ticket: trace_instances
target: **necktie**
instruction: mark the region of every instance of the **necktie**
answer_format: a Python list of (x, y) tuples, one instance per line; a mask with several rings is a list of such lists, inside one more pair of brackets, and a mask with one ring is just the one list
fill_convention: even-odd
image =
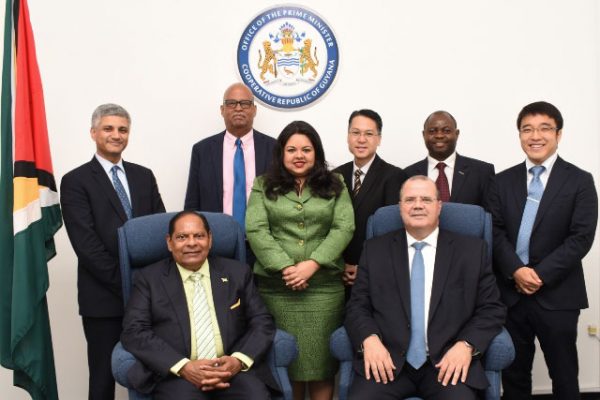
[(120, 168), (119, 166), (115, 165), (111, 169), (113, 185), (120, 201), (126, 214), (128, 219), (132, 219), (132, 208), (126, 192), (124, 187), (122, 183), (117, 174)]
[(440, 193), (440, 197), (443, 202), (448, 202), (450, 199), (450, 192), (448, 180), (446, 175), (444, 171), (446, 164), (440, 161), (436, 166), (439, 171), (437, 180), (436, 181), (436, 185)]
[(354, 186), (352, 194), (355, 196), (357, 195), (361, 187), (362, 183), (360, 178), (363, 173), (360, 169), (357, 169), (354, 173)]
[(529, 247), (531, 234), (538, 208), (543, 194), (544, 188), (540, 179), (540, 176), (546, 168), (543, 166), (534, 166), (529, 171), (533, 174), (533, 178), (529, 185), (528, 195), (519, 230), (516, 247), (516, 253), (524, 264), (526, 266), (529, 262)]
[(242, 147), (242, 141), (238, 138), (235, 143), (236, 147), (236, 151), (234, 157), (234, 179), (233, 202), (233, 217), (240, 225), (245, 232), (246, 192), (246, 185), (245, 168), (244, 155)]
[(211, 318), (206, 294), (201, 282), (201, 275), (198, 270), (189, 277), (194, 283), (194, 293), (192, 301), (192, 309), (194, 328), (196, 343), (196, 349), (197, 359), (211, 359), (216, 357), (216, 350)]
[(418, 369), (425, 363), (427, 357), (426, 353), (425, 330), (425, 288), (425, 269), (424, 262), (421, 250), (427, 244), (423, 242), (416, 242), (411, 245), (415, 248), (415, 252), (412, 263), (410, 288), (411, 304), (411, 335), (406, 360), (413, 368)]

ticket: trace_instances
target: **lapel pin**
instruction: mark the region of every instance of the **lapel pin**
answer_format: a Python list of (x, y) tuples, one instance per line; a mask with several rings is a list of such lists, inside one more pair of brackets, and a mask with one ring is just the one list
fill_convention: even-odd
[(228, 282), (228, 278), (226, 277), (222, 277), (221, 279), (223, 283), (227, 283)]
[(464, 175), (466, 174), (462, 171), (458, 171), (459, 174)]

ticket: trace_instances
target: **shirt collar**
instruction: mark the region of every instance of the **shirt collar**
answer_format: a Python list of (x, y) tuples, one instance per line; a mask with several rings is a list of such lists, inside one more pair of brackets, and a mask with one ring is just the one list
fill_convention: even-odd
[[(544, 162), (540, 165), (545, 167), (545, 169), (544, 173), (548, 174), (549, 175), (552, 168), (558, 156), (557, 152), (553, 154), (544, 161)], [(529, 172), (532, 167), (537, 165), (532, 162), (529, 158), (526, 158), (525, 162), (527, 171)]]
[(363, 173), (363, 175), (366, 175), (376, 156), (376, 154), (374, 154), (372, 158), (363, 166), (362, 167), (358, 167), (354, 161), (353, 164), (353, 175), (359, 168)]
[[(184, 282), (196, 271), (192, 271), (183, 267), (177, 263), (176, 264), (179, 272), (183, 282)], [(198, 271), (199, 271), (202, 277), (206, 277), (210, 279), (210, 269), (208, 260), (207, 258)]]
[[(226, 130), (224, 141), (225, 145), (232, 147), (235, 147), (235, 143), (238, 138), (234, 135), (227, 131)], [(252, 143), (253, 143), (253, 129), (251, 129), (248, 133), (239, 138), (241, 139), (243, 145), (246, 146)]]
[(99, 155), (100, 154), (96, 153), (95, 156), (98, 161), (106, 172), (107, 174), (111, 173), (111, 170), (113, 166), (117, 165), (121, 170), (121, 171), (125, 172), (123, 164), (123, 160), (122, 158), (115, 164)]
[(445, 163), (447, 167), (454, 169), (455, 164), (457, 155), (456, 151), (455, 151), (448, 157), (445, 160), (439, 161), (428, 155), (427, 157), (428, 163), (428, 170), (430, 171), (436, 168), (436, 167), (439, 162), (443, 162)]
[(436, 227), (429, 235), (422, 240), (418, 240), (413, 237), (410, 233), (406, 232), (407, 242), (408, 247), (410, 247), (416, 242), (424, 242), (429, 246), (436, 248), (437, 246), (437, 241), (439, 233), (439, 227)]

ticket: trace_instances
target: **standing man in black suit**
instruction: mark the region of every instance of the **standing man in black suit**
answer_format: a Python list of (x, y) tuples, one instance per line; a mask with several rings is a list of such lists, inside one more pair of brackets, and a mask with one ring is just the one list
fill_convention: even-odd
[(440, 230), (438, 226), (442, 203), (439, 199), (435, 183), (425, 176), (414, 176), (405, 181), (400, 194), (400, 212), (405, 228), (368, 240), (362, 252), (357, 280), (347, 307), (345, 326), (356, 352), (353, 368), (357, 374), (350, 390), (350, 400), (403, 399), (416, 394), (425, 399), (452, 400), (476, 399), (476, 391), (485, 389), (488, 384), (480, 358), (492, 339), (500, 332), (505, 313), (487, 254), (487, 246), (483, 240)]
[(494, 267), (503, 302), (508, 306), (507, 328), (512, 337), (516, 351), (515, 362), (502, 374), (505, 399), (531, 399), (532, 384), (531, 373), (535, 350), (534, 337), (538, 338), (552, 381), (553, 399), (572, 400), (580, 398), (578, 382), (578, 360), (576, 344), (578, 318), (581, 310), (588, 307), (582, 264), (582, 259), (592, 247), (597, 222), (598, 200), (592, 175), (565, 161), (557, 155), (558, 144), (562, 137), (563, 119), (559, 110), (548, 102), (535, 102), (524, 107), (518, 116), (517, 125), (521, 146), (527, 157), (525, 161), (498, 174), (490, 188), (489, 206), (493, 216), (494, 230)]
[(261, 299), (254, 284), (252, 272), (248, 266), (234, 260), (208, 256), (213, 239), (205, 216), (189, 210), (178, 213), (171, 219), (166, 242), (172, 257), (138, 270), (124, 320), (123, 346), (139, 360), (129, 371), (128, 377), (134, 388), (144, 393), (151, 393), (154, 400), (187, 399), (270, 399), (266, 385), (275, 390), (279, 390), (264, 360), (275, 334), (274, 322)]
[(408, 176), (425, 175), (435, 181), (440, 193), (442, 201), (479, 205), (485, 207), (486, 191), (495, 172), (493, 164), (459, 155), (456, 151), (456, 144), (460, 133), (455, 118), (446, 111), (436, 111), (428, 116), (424, 124), (423, 137), (429, 154), (427, 158), (404, 169)]
[(348, 295), (356, 277), (357, 268), (366, 234), (366, 228), (368, 217), (381, 207), (398, 203), (400, 188), (407, 177), (403, 170), (384, 161), (375, 153), (381, 142), (382, 126), (382, 119), (377, 112), (367, 109), (363, 109), (352, 112), (349, 119), (347, 140), (349, 150), (354, 157), (353, 161), (342, 165), (334, 170), (342, 175), (352, 198), (354, 210), (356, 228), (352, 239), (343, 254), (345, 265), (345, 270), (342, 278), (347, 288)]
[(89, 400), (110, 400), (114, 398), (114, 381), (111, 370), (111, 354), (114, 346), (118, 342), (122, 327), (123, 305), (121, 280), (118, 259), (117, 229), (131, 218), (165, 211), (154, 175), (150, 170), (139, 165), (123, 161), (121, 155), (128, 142), (131, 120), (127, 110), (113, 103), (98, 106), (92, 116), (90, 135), (96, 144), (96, 153), (92, 160), (66, 174), (61, 181), (61, 204), (65, 226), (72, 245), (78, 258), (78, 293), (79, 309), (86, 339), (89, 371)]
[(237, 148), (236, 140), (240, 138), (245, 167), (246, 200), (249, 195), (255, 177), (264, 174), (271, 161), (275, 139), (253, 129), (253, 123), (257, 110), (252, 92), (243, 83), (236, 83), (226, 88), (220, 108), (225, 124), (226, 130), (217, 134), (201, 140), (193, 146), (184, 208), (200, 211), (221, 212), (231, 215), (244, 227), (245, 221), (245, 215), (234, 215), (235, 170), (234, 165)]

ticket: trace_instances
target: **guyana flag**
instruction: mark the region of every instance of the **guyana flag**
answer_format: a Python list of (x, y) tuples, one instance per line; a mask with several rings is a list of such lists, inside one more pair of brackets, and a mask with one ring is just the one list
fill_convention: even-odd
[(13, 384), (26, 390), (33, 400), (54, 400), (58, 398), (46, 293), (49, 286), (47, 263), (55, 254), (53, 236), (62, 224), (61, 215), (50, 155), (42, 87), (36, 56), (33, 34), (26, 0), (5, 0), (4, 11), (4, 29), (2, 75), (0, 106), (0, 365), (14, 371)]

